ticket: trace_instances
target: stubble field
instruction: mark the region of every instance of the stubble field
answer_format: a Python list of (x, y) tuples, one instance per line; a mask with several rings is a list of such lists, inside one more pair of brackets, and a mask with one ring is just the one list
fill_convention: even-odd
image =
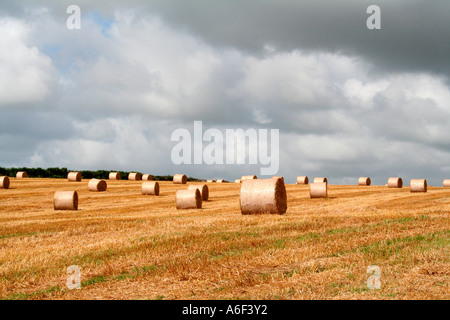
[[(241, 215), (239, 205), (239, 184), (231, 183), (221, 184), (209, 183), (210, 197), (201, 210), (175, 210), (175, 191), (188, 187), (160, 181), (161, 196), (142, 196), (140, 181), (108, 181), (108, 191), (99, 193), (87, 191), (88, 180), (73, 183), (63, 179), (11, 179), (10, 189), (0, 189), (0, 298), (5, 299), (448, 299), (450, 274), (449, 254), (450, 234), (450, 188), (430, 187), (427, 193), (410, 193), (409, 188), (391, 189), (384, 186), (347, 186), (329, 185), (329, 199), (310, 199), (308, 186), (287, 184), (288, 209), (286, 215)], [(79, 211), (53, 211), (53, 193), (59, 190), (76, 190), (79, 194)], [(70, 265), (80, 266), (81, 274), (81, 289), (68, 290), (66, 283), (69, 276), (66, 272)], [(380, 268), (381, 289), (369, 289), (367, 267), (374, 264)]]

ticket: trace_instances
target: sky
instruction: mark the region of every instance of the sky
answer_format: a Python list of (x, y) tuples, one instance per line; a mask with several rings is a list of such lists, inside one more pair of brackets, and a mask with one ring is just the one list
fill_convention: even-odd
[[(279, 170), (275, 175), (284, 176), (287, 183), (294, 183), (297, 176), (327, 177), (330, 184), (356, 184), (360, 176), (370, 176), (372, 184), (385, 185), (389, 177), (402, 177), (406, 186), (411, 178), (426, 178), (429, 185), (442, 186), (442, 180), (450, 177), (450, 0), (399, 0), (395, 1), (335, 0), (306, 1), (298, 0), (243, 0), (57, 1), (19, 1), (0, 1), (0, 167), (64, 167), (74, 170), (122, 170), (162, 175), (180, 173), (199, 178), (233, 180), (242, 176), (255, 174), (262, 179), (261, 164), (176, 164), (170, 155), (177, 143), (171, 140), (172, 133), (179, 128), (193, 132), (194, 121), (202, 121), (203, 130), (216, 129), (224, 133), (228, 129), (279, 130)], [(366, 23), (371, 14), (366, 11), (371, 4), (380, 7), (381, 29), (368, 29)], [(80, 29), (68, 29), (69, 5), (77, 5), (81, 10)]]

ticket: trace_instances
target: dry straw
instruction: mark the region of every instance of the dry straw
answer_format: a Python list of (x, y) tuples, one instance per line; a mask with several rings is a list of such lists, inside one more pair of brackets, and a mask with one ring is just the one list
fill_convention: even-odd
[(153, 176), (149, 174), (146, 174), (142, 175), (142, 180), (145, 181), (149, 181), (153, 180)]
[(310, 198), (326, 198), (328, 197), (327, 188), (327, 183), (325, 182), (314, 182), (309, 185), (310, 187)]
[(173, 183), (176, 184), (186, 184), (187, 182), (187, 176), (183, 174), (175, 174), (173, 177)]
[(257, 176), (255, 175), (250, 175), (246, 176), (243, 176), (242, 175), (241, 180), (248, 180), (257, 179)]
[(298, 176), (296, 180), (296, 184), (308, 184), (309, 182), (309, 180), (307, 176)]
[(283, 183), (284, 181), (284, 177), (280, 176), (273, 176), (272, 179), (278, 179), (278, 178), (282, 179)]
[(78, 195), (77, 191), (58, 191), (56, 192), (55, 192), (53, 200), (54, 204), (54, 210), (77, 210), (78, 208)]
[(7, 189), (8, 189), (10, 185), (10, 181), (9, 177), (5, 176), (1, 176), (0, 179), (0, 188)]
[(427, 184), (426, 179), (411, 179), (410, 182), (410, 192), (427, 192)]
[(140, 181), (141, 179), (141, 175), (140, 173), (136, 173), (132, 172), (133, 173), (129, 173), (128, 178), (128, 180), (136, 181)]
[(444, 180), (443, 181), (443, 187), (450, 187), (450, 179), (446, 179)]
[(227, 181), (223, 179), (219, 179), (215, 182), (218, 183), (224, 183)]
[(216, 181), (211, 179), (206, 181), (209, 183), (212, 183)]
[(203, 201), (207, 201), (209, 197), (209, 190), (207, 185), (205, 184), (201, 185), (190, 185), (189, 184), (188, 189), (198, 189), (200, 192)]
[(200, 209), (202, 205), (202, 197), (198, 188), (194, 188), (196, 189), (178, 190), (176, 193), (176, 208), (179, 209)]
[(398, 177), (390, 177), (388, 180), (388, 188), (402, 188), (403, 184), (402, 178)]
[(106, 191), (107, 187), (107, 184), (105, 180), (95, 179), (91, 179), (88, 184), (88, 189), (89, 191), (98, 192), (102, 192)]
[(110, 172), (109, 175), (109, 180), (121, 180), (121, 174), (118, 172)]
[(274, 178), (270, 179), (243, 179), (240, 191), (240, 206), (242, 214), (262, 214), (266, 213), (275, 214), (284, 214), (287, 209), (287, 196), (284, 181), (280, 178)]
[(316, 183), (327, 183), (327, 178), (323, 177), (317, 177), (315, 178), (314, 178), (313, 182)]
[(242, 183), (242, 180), (240, 179), (235, 179), (234, 183)]
[(142, 183), (142, 195), (159, 195), (160, 188), (159, 187), (159, 183), (156, 181), (148, 181)]
[(26, 172), (24, 171), (20, 171), (16, 173), (16, 178), (27, 178), (28, 176)]
[(368, 177), (360, 177), (358, 181), (358, 185), (363, 186), (370, 186), (371, 184), (371, 179)]
[(82, 180), (82, 176), (80, 172), (69, 172), (67, 177), (68, 179), (68, 181), (75, 182), (73, 181), (78, 182)]

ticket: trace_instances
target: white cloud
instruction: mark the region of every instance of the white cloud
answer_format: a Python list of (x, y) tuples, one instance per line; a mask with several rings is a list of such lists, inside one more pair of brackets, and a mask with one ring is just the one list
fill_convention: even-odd
[(27, 41), (30, 34), (30, 27), (25, 23), (19, 20), (11, 18), (0, 18), (0, 51), (0, 106), (10, 105), (12, 104), (17, 105), (21, 103), (33, 103), (43, 101), (50, 93), (55, 71), (52, 65), (51, 59), (39, 51), (37, 47), (28, 45)]
[(363, 84), (360, 80), (352, 78), (346, 81), (343, 87), (343, 92), (345, 97), (354, 105), (358, 107), (371, 108), (374, 106), (373, 100), (375, 96), (386, 89), (390, 85), (389, 81), (385, 80), (381, 80), (365, 84)]
[(58, 137), (40, 142), (36, 150), (30, 159), (34, 166), (65, 166), (75, 169), (89, 169), (93, 170), (104, 169), (159, 171), (161, 167), (169, 168), (167, 158), (163, 154), (170, 154), (170, 146), (165, 142), (166, 133), (163, 124), (155, 124), (150, 127), (145, 119), (134, 116), (124, 118), (96, 120), (84, 123), (77, 123), (75, 127), (76, 133), (73, 137), (66, 139), (58, 139)]
[(297, 50), (290, 52), (272, 52), (268, 55), (262, 58), (258, 57), (246, 57), (245, 62), (244, 70), (245, 75), (242, 81), (236, 89), (238, 95), (252, 101), (256, 104), (275, 103), (281, 102), (291, 104), (307, 106), (308, 105), (317, 105), (326, 101), (332, 100), (333, 94), (331, 88), (333, 84), (331, 80), (331, 74), (332, 70), (327, 67), (331, 65), (327, 60), (348, 60), (346, 56), (337, 57), (333, 55), (303, 54)]

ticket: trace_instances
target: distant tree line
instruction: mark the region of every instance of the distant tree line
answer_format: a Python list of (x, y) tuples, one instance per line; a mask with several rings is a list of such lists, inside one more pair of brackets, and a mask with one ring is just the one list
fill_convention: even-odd
[[(90, 179), (94, 178), (101, 179), (109, 179), (109, 172), (120, 172), (122, 180), (127, 180), (130, 172), (114, 170), (99, 170), (95, 171), (85, 170), (70, 170), (66, 168), (49, 168), (45, 169), (41, 168), (30, 168), (26, 167), (14, 168), (6, 168), (0, 167), (0, 175), (12, 177), (15, 177), (18, 171), (23, 171), (27, 172), (28, 177), (33, 178), (62, 178), (66, 179), (69, 172), (77, 171), (81, 173), (83, 179)], [(153, 179), (159, 181), (172, 181), (174, 177), (170, 175), (158, 176), (153, 174)], [(203, 181), (202, 179), (198, 179), (190, 177), (188, 177), (188, 181)]]

